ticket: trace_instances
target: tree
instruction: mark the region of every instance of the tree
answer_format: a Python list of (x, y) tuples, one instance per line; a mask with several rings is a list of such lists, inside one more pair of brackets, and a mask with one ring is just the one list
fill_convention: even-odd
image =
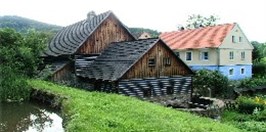
[(197, 70), (195, 77), (194, 75), (193, 86), (194, 92), (200, 94), (204, 96), (208, 96), (217, 97), (226, 96), (226, 95), (228, 88), (229, 82), (228, 78), (223, 75), (218, 71), (203, 70), (199, 70), (198, 72)]
[(205, 17), (198, 14), (199, 15), (192, 14), (194, 15), (190, 15), (187, 20), (186, 23), (186, 28), (189, 29), (194, 29), (202, 27), (211, 26), (217, 25), (216, 24), (219, 19), (217, 16), (212, 15), (208, 17)]
[(27, 77), (32, 77), (35, 75), (38, 66), (41, 61), (39, 55), (44, 46), (44, 43), (46, 43), (46, 35), (35, 31), (30, 31), (24, 36), (12, 29), (7, 28), (5, 29), (0, 29), (0, 86), (0, 101), (9, 99), (14, 100), (20, 100), (21, 98), (25, 98), (29, 95), (28, 86), (25, 79)]
[(260, 62), (262, 58), (266, 57), (266, 45), (262, 43), (260, 43), (256, 41), (252, 41), (251, 44), (252, 44), (254, 48), (252, 52), (252, 57), (253, 63), (258, 63)]
[(139, 36), (140, 35), (144, 32), (146, 32), (150, 34), (152, 38), (153, 37), (158, 37), (160, 33), (158, 31), (150, 29), (144, 28), (129, 28), (130, 31), (137, 39)]

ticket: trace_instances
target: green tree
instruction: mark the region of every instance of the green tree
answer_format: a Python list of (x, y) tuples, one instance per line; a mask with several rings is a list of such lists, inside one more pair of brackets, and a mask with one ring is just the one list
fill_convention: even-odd
[(191, 15), (190, 15), (187, 20), (186, 23), (186, 28), (189, 29), (194, 29), (202, 27), (211, 26), (217, 25), (216, 24), (219, 19), (219, 17), (212, 15), (208, 17), (205, 17), (199, 14), (195, 15), (195, 14)]
[(217, 71), (203, 70), (199, 70), (198, 72), (197, 70), (195, 77), (194, 75), (193, 86), (194, 92), (202, 95), (205, 96), (219, 97), (226, 96), (226, 95), (228, 88), (229, 82), (228, 78), (223, 75), (219, 72)]
[(265, 57), (266, 57), (266, 44), (260, 43), (256, 41), (252, 41), (251, 44), (252, 44), (254, 48), (252, 52), (252, 57), (253, 63), (259, 63), (261, 60), (262, 59)]
[(158, 37), (160, 33), (158, 31), (150, 29), (142, 28), (129, 28), (130, 32), (137, 38), (144, 32), (146, 32), (150, 34), (152, 38), (153, 37)]
[(0, 72), (1, 76), (0, 77), (0, 101), (9, 99), (14, 100), (19, 100), (22, 98), (27, 98), (29, 91), (25, 78), (32, 77), (36, 74), (37, 68), (41, 61), (39, 55), (44, 46), (44, 43), (46, 43), (46, 35), (35, 31), (30, 31), (24, 36), (12, 29), (0, 29)]

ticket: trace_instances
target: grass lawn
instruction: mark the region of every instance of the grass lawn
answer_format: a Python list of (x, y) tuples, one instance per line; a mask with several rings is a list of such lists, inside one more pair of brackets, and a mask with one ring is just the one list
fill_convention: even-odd
[(210, 119), (197, 116), (185, 112), (181, 112), (170, 108), (168, 108), (155, 104), (139, 100), (135, 98), (115, 94), (111, 94), (96, 92), (91, 92), (58, 85), (48, 82), (37, 80), (30, 80), (28, 81), (33, 88), (52, 93), (61, 97), (68, 97), (63, 101), (62, 112), (66, 121), (66, 130), (72, 132), (106, 132), (104, 131), (110, 132), (114, 131), (115, 132), (148, 132), (152, 131), (169, 132), (206, 132), (210, 131), (219, 132), (237, 132), (241, 130), (227, 124), (216, 122)]
[(244, 130), (242, 131), (257, 132), (266, 132), (266, 110), (259, 114), (253, 115), (255, 114), (242, 114), (236, 111), (225, 111), (222, 117), (222, 122), (232, 125), (233, 125), (238, 128)]

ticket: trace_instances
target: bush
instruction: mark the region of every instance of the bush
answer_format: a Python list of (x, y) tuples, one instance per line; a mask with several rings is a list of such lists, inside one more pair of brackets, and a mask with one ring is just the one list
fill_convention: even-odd
[(252, 78), (244, 79), (240, 81), (238, 86), (235, 87), (244, 88), (253, 88), (259, 86), (265, 86), (266, 84), (266, 77), (264, 76), (259, 76), (261, 77), (256, 77)]
[(266, 73), (266, 64), (264, 63), (256, 63), (258, 64), (254, 64), (252, 68), (253, 70), (252, 71), (255, 76), (264, 76)]
[(221, 74), (220, 72), (216, 71), (203, 70), (199, 70), (198, 72), (197, 70), (195, 77), (194, 75), (193, 86), (194, 89), (193, 89), (195, 93), (198, 93), (204, 96), (208, 96), (210, 95), (214, 97), (225, 97), (229, 90), (228, 88), (229, 82), (228, 78)]
[(238, 110), (240, 113), (253, 114), (253, 112), (257, 109), (259, 111), (263, 111), (264, 109), (264, 105), (260, 103), (255, 101), (254, 99), (242, 96), (238, 97), (236, 101), (237, 101), (238, 105)]
[(18, 74), (12, 69), (9, 67), (2, 67), (4, 66), (0, 67), (0, 72), (1, 76), (0, 81), (0, 102), (3, 101), (9, 101), (7, 100), (16, 101), (21, 101), (29, 99), (30, 92), (30, 88), (24, 77)]

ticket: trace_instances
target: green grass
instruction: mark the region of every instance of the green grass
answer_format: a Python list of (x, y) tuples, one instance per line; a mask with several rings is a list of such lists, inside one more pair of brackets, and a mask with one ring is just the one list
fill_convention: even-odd
[(223, 114), (222, 118), (222, 122), (233, 125), (238, 128), (244, 131), (257, 132), (265, 132), (266, 130), (266, 121), (265, 123), (266, 117), (266, 110), (264, 110), (264, 111), (258, 114), (243, 114), (236, 111), (225, 111)]
[(153, 131), (168, 132), (206, 132), (210, 131), (219, 132), (237, 132), (241, 130), (229, 125), (216, 122), (210, 119), (197, 116), (185, 112), (181, 112), (173, 109), (164, 107), (159, 105), (147, 102), (142, 101), (134, 98), (120, 95), (103, 93), (97, 92), (91, 92), (85, 91), (63, 86), (58, 85), (48, 82), (37, 80), (30, 80), (29, 83), (33, 88), (48, 92), (63, 97), (67, 97), (67, 99), (63, 101), (62, 113), (67, 117), (66, 128), (67, 131), (88, 132), (106, 132), (104, 131), (113, 132), (149, 132)]

